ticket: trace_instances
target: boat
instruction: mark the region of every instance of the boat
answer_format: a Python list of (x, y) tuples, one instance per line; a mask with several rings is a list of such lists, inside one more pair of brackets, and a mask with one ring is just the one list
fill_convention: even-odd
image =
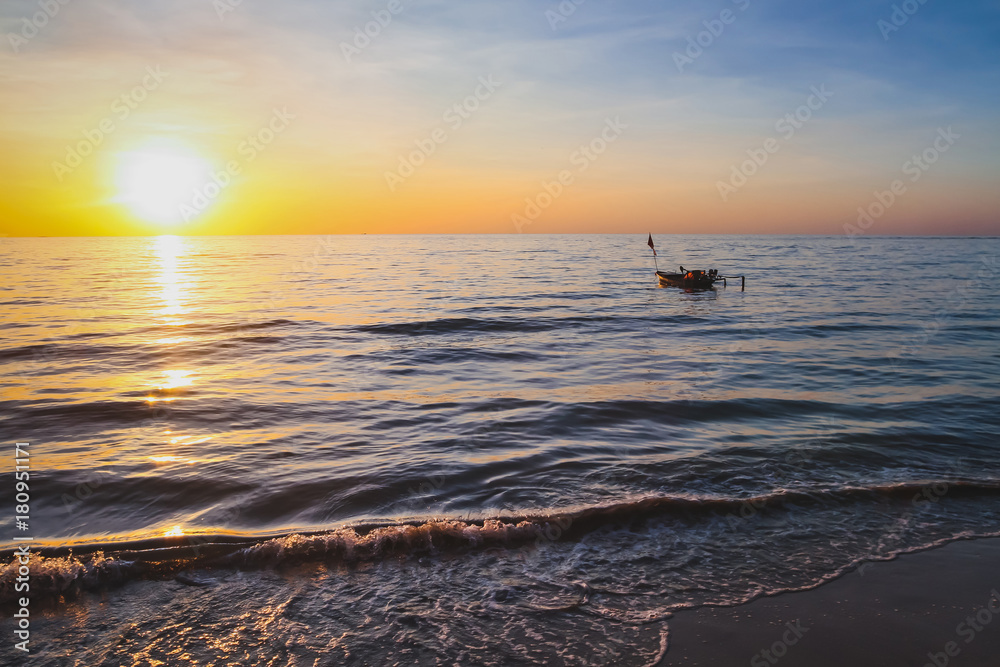
[(718, 275), (718, 271), (714, 269), (708, 271), (696, 270), (686, 270), (680, 266), (681, 272), (677, 273), (669, 273), (657, 270), (656, 275), (659, 281), (660, 286), (667, 287), (678, 287), (688, 289), (709, 289), (713, 287), (715, 283), (720, 282), (726, 285), (726, 278)]
[[(661, 287), (677, 287), (690, 290), (703, 290), (712, 289), (716, 283), (722, 282), (723, 286), (727, 286), (727, 278), (732, 279), (741, 278), (741, 289), (745, 289), (745, 276), (721, 276), (716, 268), (707, 271), (699, 270), (687, 270), (681, 265), (678, 273), (670, 273), (657, 270), (655, 272)], [(650, 233), (647, 243), (653, 253), (655, 263), (656, 252), (652, 237)]]

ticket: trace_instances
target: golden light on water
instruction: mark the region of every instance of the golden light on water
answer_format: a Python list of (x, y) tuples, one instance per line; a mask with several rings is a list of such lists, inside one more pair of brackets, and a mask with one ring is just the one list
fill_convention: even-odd
[(168, 390), (191, 385), (193, 381), (191, 377), (192, 371), (180, 370), (168, 370), (163, 372), (167, 379), (164, 383), (157, 387), (162, 390)]
[[(210, 436), (205, 436), (196, 440), (192, 440), (195, 436), (188, 435), (190, 436), (177, 436), (170, 439), (170, 444), (176, 444), (181, 443), (187, 445), (195, 445), (205, 443), (213, 438)], [(182, 459), (178, 457), (172, 457), (178, 460), (189, 460), (187, 459)], [(184, 442), (188, 440), (192, 442)]]
[[(188, 290), (192, 268), (184, 258), (189, 250), (189, 241), (183, 237), (172, 235), (161, 235), (155, 239), (153, 251), (159, 270), (153, 281), (160, 286), (160, 307), (154, 305), (151, 312), (159, 315), (160, 324), (173, 327), (181, 327), (189, 323), (183, 316), (190, 312)], [(145, 400), (151, 406), (157, 403), (171, 403), (177, 400), (187, 387), (194, 383), (195, 371), (183, 368), (168, 368), (159, 371), (160, 377), (153, 384)], [(197, 445), (212, 440), (211, 435), (197, 439), (195, 435), (175, 435), (171, 429), (163, 432), (168, 436), (169, 452), (175, 448)], [(174, 454), (158, 454), (147, 458), (157, 464), (195, 464), (197, 460)], [(186, 335), (172, 335), (152, 341), (158, 346), (167, 346), (190, 340)], [(167, 532), (168, 536), (181, 533)], [(172, 531), (181, 531), (178, 526)]]
[[(161, 297), (165, 306), (160, 311), (163, 315), (172, 316), (183, 315), (186, 311), (184, 305), (185, 287), (179, 267), (179, 260), (185, 253), (184, 241), (181, 237), (170, 235), (157, 237), (155, 250), (160, 266), (161, 272), (156, 281), (162, 285)], [(167, 320), (167, 324), (178, 324), (177, 320)]]
[(170, 346), (177, 345), (189, 342), (192, 340), (190, 337), (182, 336), (178, 336), (176, 337), (172, 337), (160, 339), (155, 341), (157, 345), (164, 346)]
[[(152, 462), (160, 464), (181, 463), (191, 465), (199, 463), (204, 461), (175, 455), (156, 455), (147, 457)], [(211, 440), (211, 437), (206, 437), (199, 440), (184, 444), (191, 445), (196, 445)], [(170, 444), (177, 444), (176, 439), (171, 439)]]
[(185, 387), (190, 386), (193, 382), (192, 371), (184, 370), (167, 370), (161, 372), (166, 378), (152, 390), (156, 393), (165, 392), (168, 394), (163, 396), (152, 394), (146, 397), (146, 401), (150, 403), (161, 402), (170, 402), (175, 400), (176, 396), (170, 395), (169, 392)]

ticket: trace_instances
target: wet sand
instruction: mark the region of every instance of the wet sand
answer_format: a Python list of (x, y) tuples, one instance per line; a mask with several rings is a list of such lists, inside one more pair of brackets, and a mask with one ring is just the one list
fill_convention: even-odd
[(777, 665), (784, 667), (836, 667), (869, 665), (881, 667), (945, 667), (1000, 667), (1000, 538), (957, 542), (924, 552), (904, 555), (893, 561), (870, 563), (836, 580), (812, 590), (759, 599), (745, 605), (728, 608), (704, 608), (679, 613), (670, 620), (670, 646), (662, 665), (704, 666), (747, 665), (754, 667)]

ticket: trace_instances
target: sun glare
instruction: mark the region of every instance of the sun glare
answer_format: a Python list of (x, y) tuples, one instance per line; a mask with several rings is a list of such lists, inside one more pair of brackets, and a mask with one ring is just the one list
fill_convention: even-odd
[(210, 164), (191, 150), (172, 146), (151, 146), (146, 148), (121, 154), (116, 176), (117, 200), (128, 206), (133, 213), (144, 221), (161, 224), (173, 224), (186, 220), (181, 209), (190, 210), (195, 193), (203, 187), (209, 177)]

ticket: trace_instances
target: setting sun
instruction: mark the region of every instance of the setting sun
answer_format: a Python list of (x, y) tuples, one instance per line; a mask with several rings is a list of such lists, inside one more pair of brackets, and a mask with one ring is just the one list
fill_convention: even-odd
[(115, 185), (118, 191), (116, 200), (126, 205), (133, 214), (144, 221), (163, 224), (174, 224), (182, 221), (181, 207), (192, 199), (193, 193), (204, 184), (210, 171), (209, 163), (189, 149), (170, 146), (153, 146), (121, 154), (115, 178)]

